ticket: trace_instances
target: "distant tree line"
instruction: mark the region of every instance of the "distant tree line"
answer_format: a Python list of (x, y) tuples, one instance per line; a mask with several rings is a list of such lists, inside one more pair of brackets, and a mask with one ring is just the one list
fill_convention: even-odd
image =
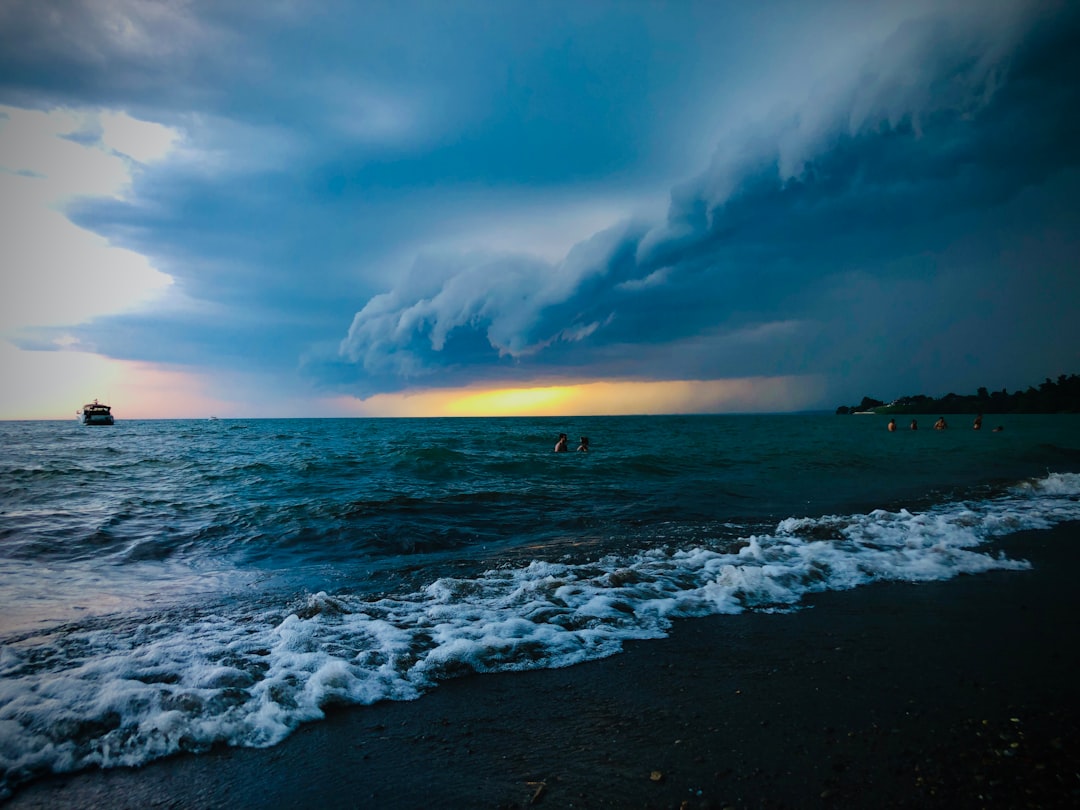
[(888, 403), (865, 396), (858, 406), (841, 406), (836, 409), (836, 414), (848, 414), (861, 412), (871, 412), (885, 414), (960, 414), (973, 413), (996, 414), (1021, 413), (1080, 413), (1080, 375), (1060, 375), (1056, 382), (1048, 378), (1037, 387), (1031, 386), (1026, 390), (1009, 393), (1006, 389), (991, 392), (983, 386), (973, 395), (960, 395), (949, 393), (939, 399), (923, 395), (905, 396)]

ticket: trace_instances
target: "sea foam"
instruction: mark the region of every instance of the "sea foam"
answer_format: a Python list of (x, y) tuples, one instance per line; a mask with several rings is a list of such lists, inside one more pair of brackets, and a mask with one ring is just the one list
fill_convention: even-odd
[(6, 639), (0, 649), (0, 797), (35, 774), (97, 766), (135, 765), (178, 751), (201, 751), (218, 742), (242, 746), (273, 746), (303, 722), (319, 719), (329, 705), (415, 699), (444, 679), (462, 673), (561, 667), (618, 653), (626, 640), (662, 637), (677, 618), (757, 610), (796, 611), (807, 594), (886, 581), (924, 582), (995, 570), (1022, 571), (1030, 565), (986, 548), (991, 537), (1080, 519), (1080, 474), (1055, 474), (1016, 486), (1000, 497), (939, 505), (921, 512), (902, 510), (783, 519), (772, 531), (746, 535), (734, 543), (675, 545), (578, 563), (547, 561), (494, 568), (475, 576), (439, 578), (411, 593), (378, 597), (319, 592), (288, 605), (162, 612), (110, 622), (106, 617)]

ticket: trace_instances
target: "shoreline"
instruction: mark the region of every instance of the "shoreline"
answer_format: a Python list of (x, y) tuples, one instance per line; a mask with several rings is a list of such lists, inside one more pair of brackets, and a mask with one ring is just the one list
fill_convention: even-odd
[(887, 583), (813, 595), (795, 614), (750, 613), (683, 620), (666, 639), (628, 643), (620, 655), (563, 669), (467, 676), (446, 682), (417, 701), (338, 708), (271, 749), (215, 749), (205, 754), (175, 756), (140, 767), (54, 775), (18, 788), (3, 808), (205, 808), (306, 807), (455, 808), (568, 807), (1072, 807), (1080, 804), (1080, 594), (1073, 581), (1080, 556), (1080, 523), (1017, 533), (996, 543), (1011, 557), (1031, 560), (1032, 571), (990, 573), (916, 585)]

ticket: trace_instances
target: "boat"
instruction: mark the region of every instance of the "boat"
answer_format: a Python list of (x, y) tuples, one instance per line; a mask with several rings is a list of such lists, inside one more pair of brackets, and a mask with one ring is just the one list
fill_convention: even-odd
[(75, 412), (83, 425), (114, 425), (114, 418), (111, 413), (111, 406), (99, 403), (96, 398), (92, 403), (85, 404), (80, 411)]

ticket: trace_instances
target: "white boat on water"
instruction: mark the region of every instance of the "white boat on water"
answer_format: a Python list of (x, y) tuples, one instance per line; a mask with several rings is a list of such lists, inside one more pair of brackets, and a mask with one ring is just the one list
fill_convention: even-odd
[(77, 418), (85, 425), (114, 425), (114, 418), (111, 413), (111, 406), (99, 403), (96, 398), (92, 403), (85, 404), (80, 411), (76, 412)]

